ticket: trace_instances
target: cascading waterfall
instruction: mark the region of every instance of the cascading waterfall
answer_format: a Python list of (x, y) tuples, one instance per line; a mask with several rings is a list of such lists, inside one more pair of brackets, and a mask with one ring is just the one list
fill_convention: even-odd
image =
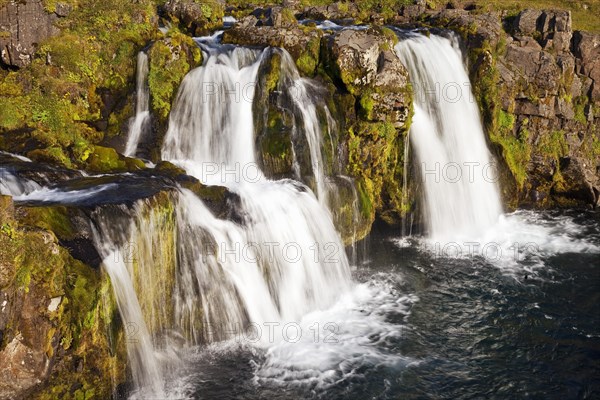
[(136, 114), (131, 122), (124, 155), (129, 156), (135, 156), (140, 140), (141, 140), (149, 120), (149, 89), (147, 80), (148, 76), (148, 55), (142, 51), (138, 53), (137, 62), (136, 93)]
[[(272, 181), (265, 178), (256, 163), (252, 108), (256, 75), (265, 52), (243, 48), (213, 45), (202, 46), (206, 54), (204, 65), (190, 72), (183, 80), (172, 113), (162, 152), (162, 158), (179, 165), (204, 183), (226, 186), (239, 196), (239, 223), (218, 219), (193, 193), (183, 189), (168, 202), (173, 208), (172, 215), (154, 215), (153, 207), (139, 202), (130, 215), (130, 227), (124, 230), (118, 223), (102, 222), (96, 237), (97, 245), (105, 260), (104, 265), (111, 277), (123, 319), (139, 328), (140, 340), (127, 345), (136, 390), (132, 397), (168, 395), (165, 366), (174, 365), (178, 349), (206, 341), (223, 340), (253, 324), (260, 327), (275, 325), (278, 330), (287, 322), (298, 321), (309, 312), (328, 308), (351, 288), (349, 264), (339, 235), (335, 230), (329, 211), (305, 185), (291, 180)], [(114, 254), (124, 254), (133, 243), (137, 257), (128, 266)], [(264, 335), (258, 342), (268, 344)]]
[[(323, 205), (328, 206), (328, 186), (327, 186), (322, 152), (323, 138), (317, 112), (317, 106), (310, 96), (312, 82), (307, 79), (301, 78), (295, 64), (293, 59), (287, 51), (281, 49), (282, 58), (281, 63), (281, 82), (301, 118), (302, 125), (309, 148), (312, 171), (315, 181), (316, 196)], [(329, 111), (325, 105), (324, 110), (328, 117), (330, 117)], [(328, 127), (332, 122), (332, 118), (328, 118)], [(301, 174), (297, 171), (298, 179)], [(293, 129), (298, 129), (295, 125)]]
[(21, 196), (32, 192), (41, 190), (42, 188), (40, 185), (32, 181), (20, 179), (12, 173), (9, 169), (0, 166), (0, 194), (4, 195), (17, 196)]
[[(269, 288), (281, 320), (295, 320), (309, 311), (332, 303), (338, 295), (347, 289), (349, 282), (349, 267), (340, 238), (333, 225), (328, 211), (303, 184), (291, 181), (268, 181), (256, 165), (252, 108), (257, 71), (267, 51), (259, 52), (255, 50), (217, 46), (205, 48), (209, 55), (205, 65), (189, 73), (182, 83), (171, 117), (162, 155), (164, 159), (177, 163), (204, 182), (225, 185), (240, 195), (245, 227), (250, 242), (258, 246), (261, 256), (259, 262), (269, 279)], [(329, 249), (336, 253), (335, 263), (329, 263), (322, 254)], [(265, 248), (270, 243), (278, 244), (280, 248), (273, 251)], [(214, 167), (215, 176), (207, 176), (208, 167)], [(217, 88), (206, 88), (206, 81), (216, 84)]]
[(477, 106), (470, 89), (469, 81), (455, 35), (450, 39), (434, 35), (428, 37), (418, 34), (410, 34), (396, 45), (395, 51), (409, 71), (411, 82), (415, 90), (414, 115), (410, 131), (410, 138), (421, 173), (423, 188), (424, 213), (430, 237), (445, 240), (478, 235), (497, 222), (502, 210), (498, 188), (495, 182), (496, 178), (490, 154), (487, 148)]

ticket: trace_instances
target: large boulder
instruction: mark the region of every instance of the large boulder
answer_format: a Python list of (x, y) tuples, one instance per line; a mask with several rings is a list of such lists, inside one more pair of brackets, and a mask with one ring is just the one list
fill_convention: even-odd
[(374, 27), (366, 30), (357, 30), (347, 29), (326, 37), (325, 45), (327, 57), (326, 64), (333, 76), (336, 76), (350, 93), (359, 98), (360, 105), (366, 119), (370, 121), (389, 121), (397, 128), (403, 127), (409, 116), (411, 98), (408, 72), (392, 49), (397, 39), (393, 32), (384, 28)]
[(164, 6), (164, 10), (169, 17), (178, 21), (194, 35), (206, 34), (211, 30), (222, 24), (222, 19), (224, 15), (224, 8), (222, 3), (217, 1), (209, 1), (197, 2), (193, 0), (168, 0)]

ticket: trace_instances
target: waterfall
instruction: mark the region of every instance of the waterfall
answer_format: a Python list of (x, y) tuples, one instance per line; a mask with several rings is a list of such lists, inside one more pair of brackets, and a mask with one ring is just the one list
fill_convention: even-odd
[[(258, 248), (261, 267), (268, 276), (271, 301), (277, 305), (279, 319), (296, 320), (309, 311), (331, 304), (349, 286), (349, 266), (339, 234), (335, 230), (328, 209), (318, 202), (313, 193), (302, 184), (291, 180), (273, 181), (266, 179), (258, 167), (254, 146), (254, 127), (252, 109), (255, 82), (260, 64), (268, 52), (236, 47), (213, 45), (204, 49), (209, 55), (204, 65), (192, 71), (184, 78), (172, 112), (162, 154), (163, 158), (180, 165), (203, 182), (224, 185), (240, 195), (244, 227), (250, 242)], [(323, 256), (326, 251), (335, 252), (335, 263)], [(265, 249), (270, 244), (277, 244), (279, 249)], [(270, 299), (259, 299), (252, 300), (266, 302)]]
[(20, 196), (31, 193), (37, 191), (42, 190), (41, 186), (35, 182), (30, 180), (20, 178), (14, 175), (8, 168), (0, 166), (0, 195)]
[[(195, 194), (185, 189), (176, 190), (168, 199), (138, 201), (132, 210), (123, 210), (127, 217), (98, 217), (97, 246), (104, 259), (104, 267), (111, 277), (118, 305), (125, 324), (132, 323), (139, 339), (127, 344), (136, 398), (169, 396), (168, 377), (184, 349), (201, 343), (226, 339), (252, 327), (281, 329), (286, 323), (299, 321), (310, 312), (327, 309), (351, 289), (350, 267), (341, 238), (333, 224), (330, 212), (304, 184), (288, 179), (273, 181), (264, 176), (256, 161), (252, 107), (258, 71), (267, 51), (212, 44), (202, 44), (206, 56), (204, 65), (189, 72), (181, 84), (171, 115), (162, 150), (162, 158), (180, 166), (206, 184), (225, 186), (239, 198), (236, 222), (217, 218)], [(127, 264), (118, 255), (130, 254), (133, 248), (135, 255)], [(269, 345), (268, 335), (259, 336), (258, 345)]]
[(430, 237), (446, 240), (463, 236), (472, 237), (481, 233), (496, 222), (502, 210), (496, 181), (497, 177), (487, 148), (477, 105), (470, 89), (469, 80), (455, 35), (450, 39), (434, 35), (428, 37), (418, 34), (410, 34), (396, 45), (395, 51), (408, 69), (415, 94), (413, 121), (410, 130), (410, 139), (421, 174), (423, 190), (423, 211)]
[(148, 73), (148, 55), (142, 51), (138, 53), (137, 62), (136, 93), (136, 114), (130, 124), (129, 133), (124, 155), (129, 156), (135, 156), (140, 140), (141, 140), (149, 119), (149, 89), (147, 81)]
[[(290, 54), (286, 51), (282, 49), (281, 70), (281, 77), (282, 85), (292, 102), (296, 112), (299, 115), (309, 148), (312, 171), (315, 183), (316, 196), (323, 205), (328, 206), (328, 190), (326, 181), (323, 156), (322, 154), (323, 136), (318, 116), (317, 105), (311, 95), (311, 90), (314, 85), (310, 80), (300, 77), (294, 61)], [(327, 106), (323, 106), (325, 112), (328, 117), (328, 128), (332, 121)], [(299, 168), (296, 172), (299, 178), (301, 178)], [(294, 130), (297, 132), (298, 128), (295, 123)]]

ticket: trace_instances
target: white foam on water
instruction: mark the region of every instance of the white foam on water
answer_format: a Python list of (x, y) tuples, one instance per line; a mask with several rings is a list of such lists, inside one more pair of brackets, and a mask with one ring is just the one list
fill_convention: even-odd
[(30, 192), (15, 196), (14, 197), (14, 201), (27, 201), (44, 202), (63, 203), (68, 204), (90, 199), (107, 190), (113, 189), (117, 187), (117, 184), (112, 183), (110, 184), (99, 185), (95, 187), (78, 190), (72, 190), (68, 191), (57, 189), (51, 189), (47, 187), (41, 187)]
[(273, 344), (267, 348), (264, 362), (256, 366), (255, 382), (259, 385), (308, 387), (315, 390), (324, 390), (345, 380), (362, 374), (360, 367), (376, 365), (392, 368), (402, 368), (409, 364), (417, 361), (401, 355), (396, 352), (384, 350), (402, 339), (406, 326), (401, 323), (393, 323), (388, 320), (393, 317), (403, 320), (409, 315), (412, 305), (419, 299), (413, 295), (402, 295), (389, 283), (377, 276), (369, 282), (357, 285), (330, 308), (306, 314), (297, 324), (289, 324), (287, 328), (275, 333)]

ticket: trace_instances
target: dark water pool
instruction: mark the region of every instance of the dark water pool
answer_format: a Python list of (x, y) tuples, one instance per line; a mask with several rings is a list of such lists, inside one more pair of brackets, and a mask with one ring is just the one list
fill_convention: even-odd
[[(600, 398), (600, 221), (597, 214), (525, 214), (518, 218), (546, 227), (556, 240), (545, 241), (536, 255), (517, 260), (507, 269), (507, 260), (490, 260), (483, 256), (443, 257), (418, 239), (403, 241), (388, 233), (372, 234), (354, 271), (358, 289), (341, 305), (310, 317), (319, 322), (335, 321), (336, 343), (315, 343), (311, 340), (259, 348), (240, 341), (217, 344), (188, 354), (186, 366), (172, 381), (177, 396), (202, 399), (404, 399), (587, 399)], [(519, 237), (520, 232), (510, 232), (513, 237)]]

